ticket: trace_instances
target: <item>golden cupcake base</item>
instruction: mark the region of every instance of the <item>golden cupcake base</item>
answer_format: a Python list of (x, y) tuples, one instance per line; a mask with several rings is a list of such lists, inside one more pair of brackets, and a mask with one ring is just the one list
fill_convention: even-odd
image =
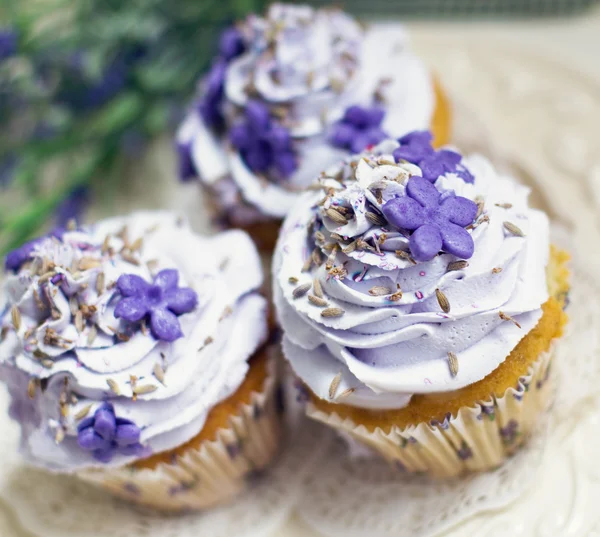
[(177, 448), (121, 468), (84, 471), (76, 475), (82, 479), (99, 486), (117, 496), (137, 504), (165, 512), (176, 512), (198, 510), (229, 502), (252, 482), (252, 478), (269, 465), (278, 451), (281, 430), (280, 415), (276, 400), (276, 355), (273, 347), (262, 350), (250, 360), (250, 368), (244, 381), (237, 391), (210, 411), (204, 426), (197, 436)]
[(563, 310), (568, 290), (567, 254), (552, 247), (548, 274), (550, 298), (543, 306), (543, 314), (537, 326), (523, 338), (502, 364), (482, 380), (456, 391), (415, 395), (404, 409), (374, 410), (327, 402), (311, 393), (307, 412), (311, 417), (347, 433), (352, 437), (369, 445), (387, 459), (411, 472), (425, 472), (437, 477), (449, 477), (471, 470), (484, 470), (496, 466), (522, 443), (533, 429), (539, 414), (550, 404), (553, 392), (549, 372), (554, 341), (562, 335), (567, 318)]

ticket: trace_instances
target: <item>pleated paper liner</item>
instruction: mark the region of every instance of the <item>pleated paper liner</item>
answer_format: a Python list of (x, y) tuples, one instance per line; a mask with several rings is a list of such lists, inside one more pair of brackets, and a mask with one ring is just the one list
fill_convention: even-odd
[(204, 509), (230, 501), (252, 483), (253, 477), (268, 466), (278, 451), (281, 429), (281, 417), (276, 398), (277, 378), (276, 350), (273, 348), (267, 364), (267, 375), (260, 393), (252, 392), (249, 404), (240, 405), (237, 414), (231, 416), (228, 427), (218, 430), (215, 441), (205, 441), (197, 448), (190, 448), (174, 458), (170, 463), (162, 462), (153, 468), (136, 468), (131, 465), (119, 468), (81, 472), (77, 477), (107, 490), (117, 496), (141, 505), (165, 512), (178, 512)]
[(326, 424), (365, 444), (380, 454), (391, 463), (401, 469), (411, 473), (421, 473), (440, 478), (449, 478), (471, 471), (483, 471), (497, 467), (519, 447), (535, 429), (538, 418), (551, 405), (555, 392), (555, 384), (550, 365), (556, 344), (552, 344), (550, 350), (542, 354), (531, 366), (527, 375), (520, 378), (517, 385), (506, 390), (502, 397), (490, 396), (489, 400), (481, 402), (473, 407), (463, 407), (452, 417), (449, 413), (442, 422), (434, 421), (402, 428), (396, 426), (386, 433), (380, 428), (370, 432), (364, 425), (356, 425), (351, 419), (343, 419), (334, 413), (328, 414), (318, 409), (311, 403), (307, 403), (307, 415)]

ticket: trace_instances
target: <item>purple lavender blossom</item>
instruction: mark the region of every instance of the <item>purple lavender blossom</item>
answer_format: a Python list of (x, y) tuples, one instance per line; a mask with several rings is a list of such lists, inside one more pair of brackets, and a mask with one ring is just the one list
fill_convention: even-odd
[(106, 463), (110, 462), (115, 454), (119, 453), (128, 456), (142, 456), (148, 450), (139, 442), (141, 431), (132, 421), (116, 417), (113, 405), (109, 403), (103, 403), (96, 411), (93, 417), (86, 418), (78, 425), (78, 443), (81, 448), (90, 452), (96, 460)]
[(472, 237), (464, 228), (472, 223), (477, 213), (477, 205), (469, 199), (455, 195), (453, 191), (446, 192), (442, 195), (433, 184), (426, 179), (414, 175), (407, 183), (407, 196), (391, 199), (383, 206), (382, 211), (389, 223), (398, 228), (412, 231), (409, 243), (412, 256), (418, 261), (429, 261), (442, 250), (463, 259), (469, 259), (474, 254), (474, 243)]
[(359, 153), (369, 146), (375, 145), (388, 137), (381, 127), (385, 114), (385, 109), (378, 107), (362, 107), (355, 105), (347, 109), (342, 120), (335, 124), (332, 128), (330, 139), (331, 144), (336, 147), (348, 150), (352, 153)]
[(77, 110), (90, 110), (101, 106), (109, 101), (114, 97), (126, 86), (131, 68), (131, 59), (128, 54), (123, 53), (114, 58), (107, 66), (99, 78), (92, 81), (86, 71), (87, 55), (85, 51), (78, 51), (70, 56), (67, 60), (67, 69), (64, 77), (61, 81), (60, 87), (57, 93), (57, 101)]
[(116, 318), (121, 318), (131, 322), (137, 322), (147, 317), (150, 319), (150, 328), (154, 337), (160, 340), (171, 342), (183, 336), (177, 316), (190, 312), (197, 306), (198, 300), (196, 292), (189, 288), (178, 288), (179, 273), (174, 269), (164, 269), (157, 274), (152, 285), (137, 275), (131, 274), (121, 275), (117, 281), (117, 287), (122, 296), (121, 300), (117, 303), (114, 314)]
[(15, 55), (17, 51), (18, 37), (16, 31), (10, 28), (0, 28), (0, 61)]

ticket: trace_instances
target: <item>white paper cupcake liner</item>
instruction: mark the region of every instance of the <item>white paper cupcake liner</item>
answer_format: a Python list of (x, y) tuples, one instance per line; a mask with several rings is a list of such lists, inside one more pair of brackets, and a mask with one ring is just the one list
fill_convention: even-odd
[(252, 484), (254, 478), (272, 461), (278, 450), (281, 428), (281, 417), (277, 402), (277, 367), (275, 356), (270, 356), (267, 366), (267, 377), (260, 393), (252, 392), (250, 403), (240, 405), (237, 414), (230, 417), (228, 428), (218, 430), (215, 441), (205, 441), (197, 448), (190, 448), (183, 455), (174, 457), (172, 463), (161, 463), (153, 469), (137, 469), (132, 466), (103, 470), (92, 470), (79, 473), (78, 477), (103, 488), (115, 495), (141, 505), (168, 512), (176, 512), (204, 509), (228, 501)]
[(343, 419), (335, 413), (326, 413), (318, 409), (311, 403), (307, 403), (307, 414), (312, 418), (327, 424), (353, 439), (364, 443), (400, 469), (413, 473), (424, 473), (434, 477), (445, 478), (456, 476), (469, 471), (482, 471), (497, 467), (523, 443), (534, 429), (540, 414), (546, 411), (552, 402), (555, 391), (554, 379), (550, 367), (555, 345), (553, 343), (549, 351), (542, 354), (530, 368), (527, 375), (520, 378), (517, 386), (508, 388), (501, 397), (492, 396), (473, 407), (461, 407), (455, 417), (448, 413), (442, 422), (435, 420), (429, 423), (422, 423), (404, 428), (393, 427), (388, 433), (379, 428), (371, 432), (363, 425), (356, 425), (351, 419)]

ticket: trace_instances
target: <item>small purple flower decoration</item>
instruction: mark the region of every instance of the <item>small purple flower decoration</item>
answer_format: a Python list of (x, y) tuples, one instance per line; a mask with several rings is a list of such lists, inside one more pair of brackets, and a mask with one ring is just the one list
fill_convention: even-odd
[(245, 50), (246, 46), (241, 32), (236, 27), (230, 27), (222, 32), (219, 43), (219, 54), (228, 62), (229, 62), (242, 54)]
[(106, 463), (110, 462), (114, 455), (118, 453), (127, 456), (142, 456), (147, 450), (140, 442), (140, 429), (132, 422), (126, 419), (116, 417), (113, 405), (109, 403), (105, 403), (96, 410), (93, 417), (86, 418), (78, 425), (78, 445), (83, 449), (90, 452), (96, 460)]
[(463, 156), (456, 152), (444, 149), (437, 151), (432, 146), (433, 135), (428, 131), (416, 131), (406, 135), (398, 140), (401, 146), (396, 149), (393, 154), (396, 161), (404, 160), (417, 165), (422, 169), (422, 176), (432, 182), (434, 182), (441, 176), (447, 173), (454, 173), (461, 177), (465, 182), (472, 183), (474, 179), (473, 175), (461, 164)]
[(116, 318), (121, 318), (131, 322), (137, 322), (149, 316), (151, 332), (156, 339), (171, 342), (183, 336), (177, 316), (193, 311), (197, 304), (197, 294), (190, 288), (178, 288), (178, 281), (179, 276), (176, 269), (165, 269), (157, 274), (152, 285), (137, 275), (131, 274), (121, 275), (117, 281), (117, 287), (123, 297), (116, 306), (114, 314)]
[(178, 160), (178, 173), (179, 179), (183, 182), (190, 181), (198, 176), (192, 159), (191, 150), (191, 142), (185, 143), (178, 142), (176, 145), (176, 149)]
[(383, 206), (382, 211), (389, 223), (398, 228), (412, 231), (409, 243), (412, 256), (418, 261), (429, 261), (442, 250), (463, 259), (470, 259), (475, 251), (472, 237), (464, 228), (472, 223), (477, 213), (477, 205), (469, 199), (455, 195), (452, 190), (441, 194), (433, 184), (426, 179), (414, 175), (408, 182), (406, 190), (407, 196), (391, 199)]
[(362, 107), (355, 105), (348, 108), (345, 112), (343, 119), (334, 125), (331, 132), (330, 141), (333, 146), (347, 150), (353, 153), (359, 153), (369, 146), (378, 144), (387, 137), (386, 133), (382, 130), (381, 125), (385, 115), (385, 109), (378, 107)]
[(433, 136), (431, 132), (427, 131), (414, 131), (397, 140), (401, 145), (393, 153), (394, 158), (398, 161), (403, 160), (415, 164), (433, 155), (435, 151), (432, 145)]
[(37, 246), (50, 237), (54, 237), (62, 241), (62, 239), (66, 229), (60, 227), (53, 230), (47, 235), (37, 238), (25, 243), (18, 248), (8, 253), (5, 259), (5, 270), (10, 271), (17, 272), (21, 267), (25, 263), (33, 258), (33, 254)]
[(273, 119), (270, 115), (269, 109), (264, 103), (254, 100), (247, 103), (245, 111), (245, 118), (232, 127), (229, 133), (229, 138), (232, 145), (239, 150), (243, 160), (254, 173), (266, 173), (273, 169), (283, 178), (289, 177), (297, 168), (297, 164), (292, 144), (292, 139), (288, 130)]

